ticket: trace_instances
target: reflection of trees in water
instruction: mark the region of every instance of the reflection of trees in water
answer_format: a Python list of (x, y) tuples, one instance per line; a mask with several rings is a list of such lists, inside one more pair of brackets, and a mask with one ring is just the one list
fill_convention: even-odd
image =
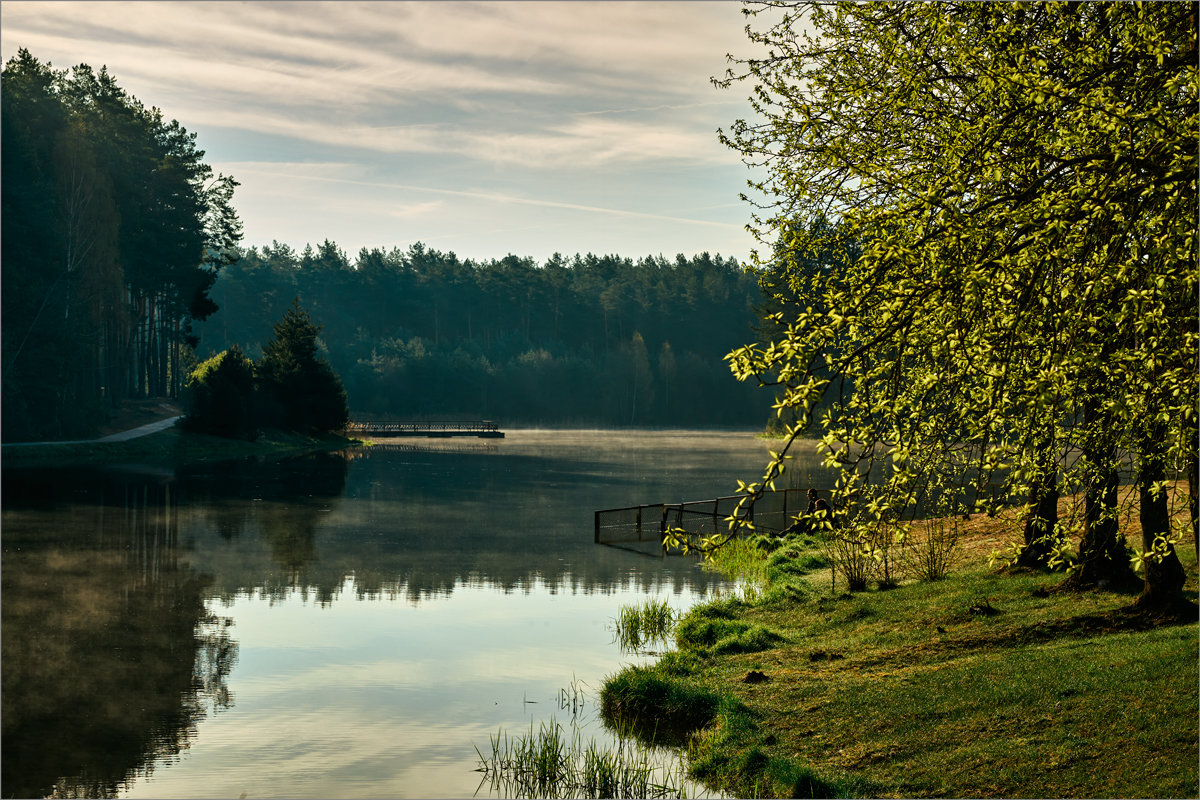
[[(411, 602), (449, 594), (462, 585), (493, 588), (506, 593), (531, 591), (536, 586), (569, 593), (608, 592), (636, 589), (646, 592), (704, 590), (720, 581), (679, 557), (663, 562), (593, 545), (588, 494), (592, 474), (559, 470), (564, 462), (485, 451), (462, 451), (447, 446), (412, 448), (416, 460), (403, 458), (394, 450), (376, 447), (277, 461), (222, 465), (220, 470), (184, 476), (181, 490), (200, 511), (187, 534), (197, 557), (215, 577), (213, 592), (227, 603), (244, 593), (279, 601), (294, 595), (326, 605), (347, 591), (347, 581), (358, 598), (404, 598)], [(582, 521), (578, 532), (547, 531), (536, 527), (544, 514), (577, 514)]]
[(346, 459), (338, 454), (318, 453), (279, 461), (247, 460), (225, 464), (219, 469), (183, 476), (189, 504), (201, 507), (211, 529), (227, 542), (243, 535), (248, 526), (254, 525), (259, 537), (269, 546), (271, 560), (284, 572), (281, 576), (273, 570), (264, 570), (261, 589), (271, 586), (271, 591), (286, 590), (306, 584), (306, 574), (317, 556), (315, 541), (316, 527), (321, 517), (330, 511), (344, 492), (347, 467)]
[[(2, 785), (5, 796), (115, 796), (134, 776), (149, 774), (156, 762), (177, 756), (195, 734), (197, 723), (208, 713), (233, 704), (226, 680), (237, 658), (237, 643), (229, 636), (230, 621), (208, 614), (203, 603), (208, 580), (196, 574), (181, 557), (176, 491), (169, 477), (70, 475), (59, 473), (5, 478), (3, 532), (2, 670)], [(69, 486), (73, 502), (62, 505), (53, 494)]]

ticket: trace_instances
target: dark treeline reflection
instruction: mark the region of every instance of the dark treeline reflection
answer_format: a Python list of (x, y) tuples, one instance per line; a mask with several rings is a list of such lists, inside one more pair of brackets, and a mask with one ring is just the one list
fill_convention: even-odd
[(545, 585), (550, 591), (607, 592), (631, 587), (656, 588), (666, 579), (674, 592), (709, 582), (707, 575), (683, 560), (664, 570), (662, 561), (591, 544), (591, 511), (606, 504), (622, 505), (634, 487), (657, 497), (652, 487), (608, 474), (611, 465), (526, 454), (507, 454), (502, 446), (423, 447), (410, 445), (361, 448), (269, 464), (245, 462), (227, 464), (219, 471), (179, 476), (179, 494), (196, 513), (187, 515), (185, 540), (194, 562), (213, 577), (211, 592), (225, 600), (247, 592), (281, 599), (295, 592), (324, 605), (351, 589), (356, 597), (405, 597), (412, 601), (451, 593), (458, 584), (485, 586), (511, 593)]
[(233, 703), (225, 681), (238, 655), (225, 620), (206, 611), (207, 578), (190, 568), (179, 547), (180, 523), (172, 478), (140, 475), (56, 474), (4, 480), (2, 606), (2, 791), (6, 797), (115, 796), (127, 780), (186, 748), (201, 718)]
[[(705, 590), (712, 579), (691, 560), (650, 558), (592, 544), (592, 510), (638, 502), (684, 499), (680, 487), (698, 486), (688, 465), (658, 446), (563, 446), (543, 452), (541, 444), (518, 446), (507, 440), (493, 447), (373, 447), (273, 461), (239, 460), (173, 473), (130, 469), (3, 471), (2, 547), (3, 791), (4, 796), (110, 796), (187, 747), (203, 717), (234, 704), (226, 680), (237, 659), (236, 629), (219, 611), (237, 596), (251, 595), (273, 601), (297, 596), (321, 604), (356, 598), (402, 598), (419, 603), (466, 586), (504, 592), (588, 592)], [(726, 470), (730, 444), (709, 451), (702, 436), (691, 448), (691, 463)]]

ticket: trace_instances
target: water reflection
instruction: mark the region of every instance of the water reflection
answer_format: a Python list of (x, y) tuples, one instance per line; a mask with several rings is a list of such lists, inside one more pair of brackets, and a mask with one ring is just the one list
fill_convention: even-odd
[(3, 473), (3, 793), (8, 796), (127, 795), (459, 796), (474, 789), (474, 746), (502, 727), (526, 724), (576, 675), (597, 683), (627, 659), (613, 644), (609, 624), (628, 599), (657, 595), (681, 609), (720, 583), (690, 560), (648, 558), (591, 544), (593, 509), (721, 495), (762, 466), (766, 446), (745, 435), (546, 433), (529, 432), (476, 449), (451, 442), (372, 448), (279, 461), (243, 461), (171, 473), (128, 470)]
[(232, 705), (227, 679), (237, 659), (237, 646), (228, 633), (228, 622), (205, 608), (206, 579), (189, 568), (178, 549), (179, 518), (170, 478), (162, 476), (115, 475), (87, 486), (57, 482), (51, 485), (89, 497), (94, 502), (61, 504), (37, 480), (4, 485), (2, 643), (2, 787), (6, 797), (115, 796), (133, 775), (146, 774), (187, 748), (201, 718)]

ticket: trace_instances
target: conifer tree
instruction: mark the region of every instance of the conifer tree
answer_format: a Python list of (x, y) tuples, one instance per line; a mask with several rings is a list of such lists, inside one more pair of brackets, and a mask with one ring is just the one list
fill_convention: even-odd
[(257, 373), (260, 401), (260, 420), (264, 426), (303, 432), (323, 432), (341, 429), (348, 420), (347, 396), (341, 381), (327, 362), (319, 357), (319, 328), (296, 299), (274, 327), (272, 338), (264, 345), (262, 356), (257, 365)]

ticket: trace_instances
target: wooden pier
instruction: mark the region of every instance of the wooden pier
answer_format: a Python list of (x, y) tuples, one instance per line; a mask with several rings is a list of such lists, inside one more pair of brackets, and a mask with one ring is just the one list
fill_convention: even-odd
[(416, 437), (439, 438), (459, 437), (504, 438), (505, 434), (499, 428), (498, 423), (486, 420), (475, 421), (382, 421), (350, 421), (344, 431), (351, 435), (370, 435), (384, 437)]

